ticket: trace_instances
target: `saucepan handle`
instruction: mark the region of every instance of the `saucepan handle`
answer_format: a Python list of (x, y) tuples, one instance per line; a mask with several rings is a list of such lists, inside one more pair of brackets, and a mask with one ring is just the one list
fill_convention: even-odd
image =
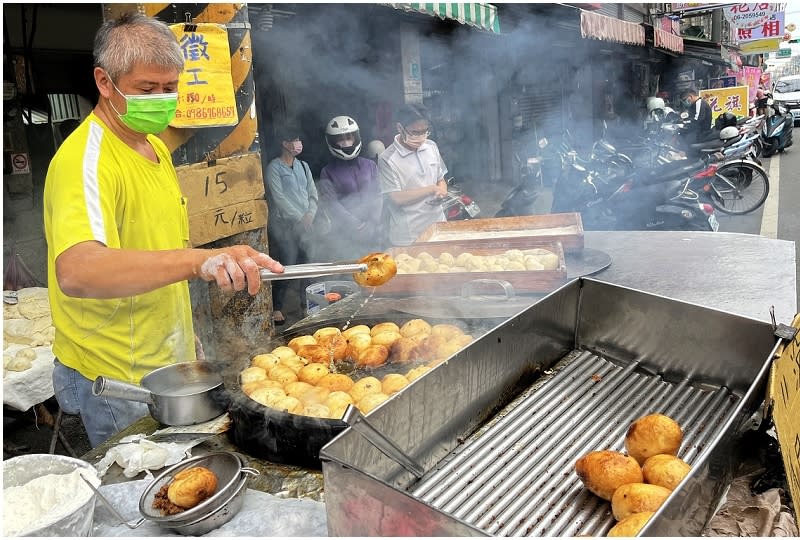
[(92, 388), (93, 395), (98, 396), (103, 396), (141, 402), (150, 405), (154, 404), (151, 392), (142, 387), (102, 376), (98, 376), (94, 381)]

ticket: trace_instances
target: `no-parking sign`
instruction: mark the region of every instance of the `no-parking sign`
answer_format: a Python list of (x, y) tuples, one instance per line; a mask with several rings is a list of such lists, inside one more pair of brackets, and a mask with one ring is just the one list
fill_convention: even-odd
[(10, 155), (12, 171), (11, 174), (15, 175), (22, 174), (30, 174), (30, 162), (29, 157), (27, 153), (12, 153)]

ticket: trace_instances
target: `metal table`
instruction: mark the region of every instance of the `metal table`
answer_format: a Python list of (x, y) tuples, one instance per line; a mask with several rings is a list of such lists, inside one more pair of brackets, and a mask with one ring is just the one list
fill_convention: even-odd
[[(777, 322), (789, 322), (797, 311), (795, 253), (793, 242), (769, 239), (760, 236), (734, 233), (674, 232), (637, 231), (629, 232), (593, 232), (585, 232), (585, 246), (608, 253), (612, 260), (611, 266), (591, 276), (596, 279), (646, 291), (764, 321), (770, 321), (769, 307), (774, 305)], [(251, 458), (251, 465), (263, 472), (259, 478), (251, 481), (250, 487), (277, 495), (323, 500), (322, 472)], [(147, 416), (81, 458), (91, 463), (97, 463), (123, 436), (136, 433), (151, 433), (159, 427), (156, 421)], [(354, 307), (362, 304), (365, 296), (358, 294), (346, 298), (301, 321), (295, 326), (337, 318), (343, 313), (352, 313)], [(193, 455), (218, 450), (241, 451), (222, 433), (193, 449)], [(391, 317), (393, 299), (380, 298), (377, 294), (363, 307), (364, 313)], [(103, 482), (127, 481), (118, 465), (112, 465)], [(533, 304), (541, 296), (532, 296), (530, 300)]]

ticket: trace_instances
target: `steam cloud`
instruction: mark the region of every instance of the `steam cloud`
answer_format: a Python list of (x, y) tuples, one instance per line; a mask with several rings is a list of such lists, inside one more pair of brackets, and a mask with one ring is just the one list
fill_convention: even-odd
[[(412, 16), (379, 4), (274, 4), (274, 8), (295, 14), (287, 17), (277, 15), (270, 30), (258, 30), (260, 18), (268, 5), (250, 5), (254, 65), (264, 166), (280, 152), (272, 134), (275, 127), (289, 119), (299, 125), (303, 135), (304, 151), (300, 158), (308, 162), (315, 177), (331, 159), (324, 140), (324, 124), (335, 115), (348, 114), (359, 122), (363, 146), (373, 139), (380, 139), (388, 146), (394, 133), (394, 122), (384, 113), (403, 103), (400, 27), (406, 21), (419, 32), (424, 101), (440, 114), (431, 138), (437, 142), (450, 172), (461, 182), (474, 182), (478, 191), (470, 194), (480, 203), (480, 183), (495, 180), (513, 186), (511, 132), (514, 111), (508, 104), (524, 84), (534, 96), (562, 94), (566, 109), (544, 118), (535, 118), (536, 134), (531, 129), (524, 151), (543, 135), (555, 143), (566, 126), (584, 151), (599, 137), (601, 120), (609, 120), (609, 136), (635, 133), (641, 130), (644, 108), (629, 86), (648, 82), (630, 81), (623, 46), (581, 38), (577, 29), (564, 27), (566, 8), (555, 17), (550, 10), (529, 5), (507, 4), (501, 5), (501, 35), (490, 34), (462, 24), (421, 15)], [(488, 164), (489, 145), (500, 145), (500, 163)], [(609, 100), (618, 117), (612, 121), (606, 117), (608, 104)], [(600, 97), (611, 88), (611, 100)]]

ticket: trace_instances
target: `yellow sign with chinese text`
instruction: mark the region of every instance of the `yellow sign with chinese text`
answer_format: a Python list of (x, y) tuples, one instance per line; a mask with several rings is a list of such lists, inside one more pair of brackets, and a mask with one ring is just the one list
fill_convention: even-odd
[(742, 54), (746, 55), (753, 54), (758, 54), (775, 51), (779, 50), (780, 44), (783, 40), (783, 38), (768, 38), (766, 39), (762, 39), (740, 43), (740, 47)]
[[(771, 367), (769, 391), (772, 410), (772, 416), (786, 473), (787, 481), (794, 505), (795, 515), (800, 517), (800, 413), (800, 344), (800, 331), (792, 341), (785, 345), (782, 351)], [(800, 315), (797, 315), (791, 325), (796, 328), (800, 327)]]
[(748, 116), (748, 86), (738, 86), (736, 87), (709, 89), (700, 91), (700, 97), (708, 102), (711, 108), (713, 120), (722, 113), (729, 112), (737, 116)]
[(181, 23), (170, 26), (177, 39), (184, 57), (184, 70), (179, 79), (178, 92), (178, 104), (175, 117), (170, 125), (177, 128), (211, 127), (237, 125), (238, 118), (231, 71), (231, 60), (227, 29), (221, 24), (205, 23), (189, 25)]

